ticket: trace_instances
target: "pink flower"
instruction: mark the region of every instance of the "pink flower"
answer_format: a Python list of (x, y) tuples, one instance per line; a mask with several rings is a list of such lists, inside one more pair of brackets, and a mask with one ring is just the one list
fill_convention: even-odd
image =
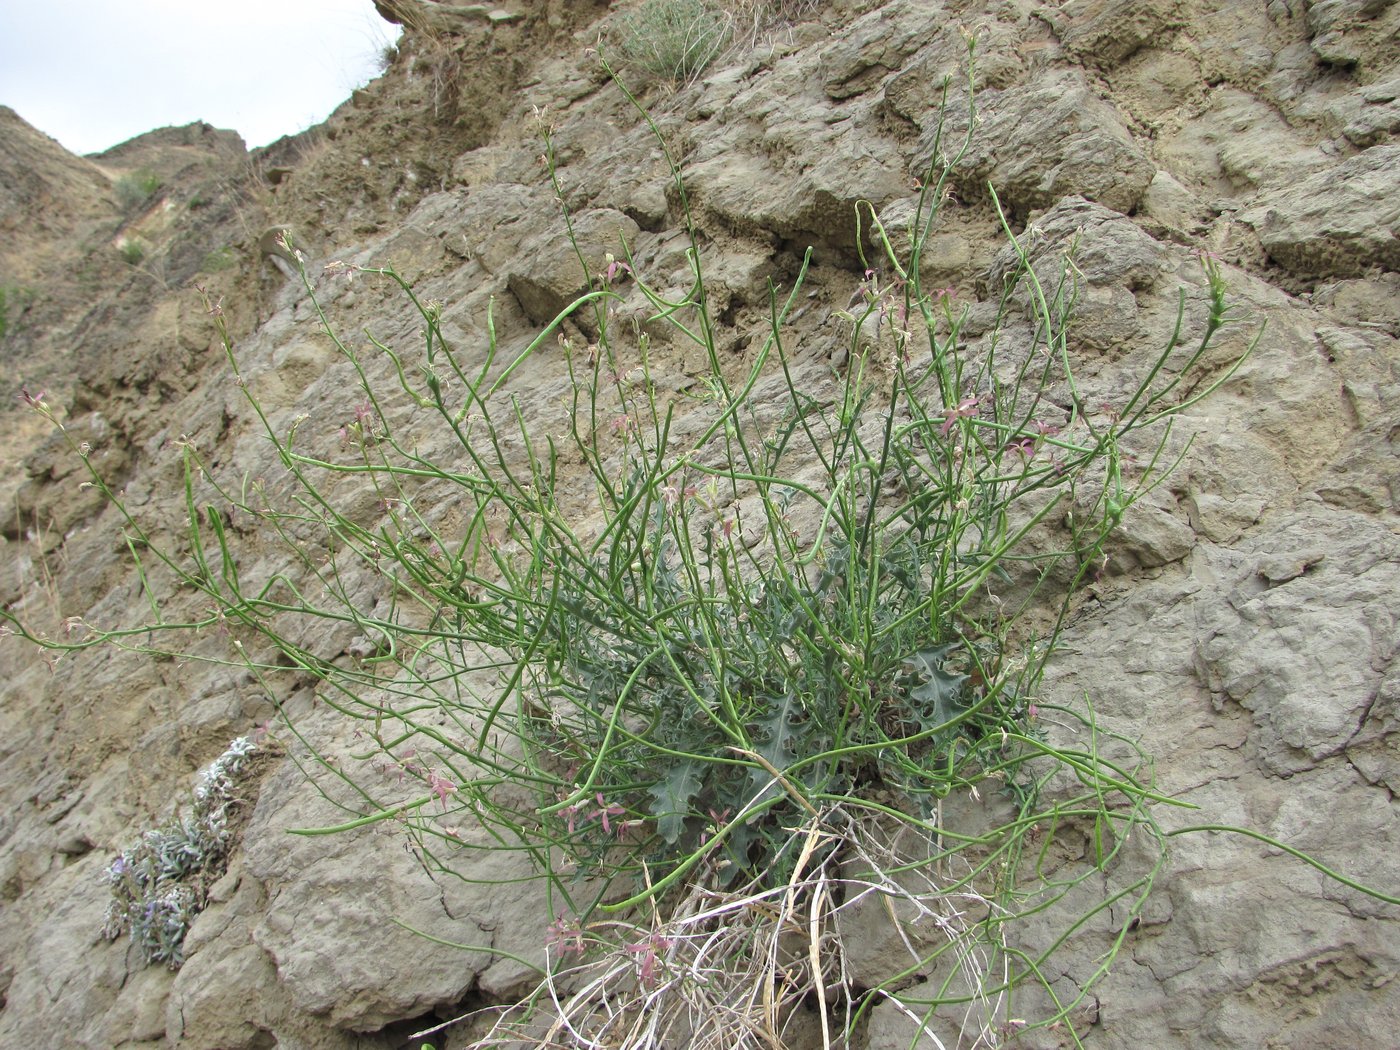
[(610, 805), (606, 803), (603, 794), (600, 792), (595, 796), (599, 807), (599, 813), (604, 831), (610, 834), (612, 830), (610, 817), (625, 815), (626, 811), (624, 807), (615, 803)]
[(582, 927), (576, 917), (561, 917), (550, 923), (546, 930), (546, 947), (553, 947), (561, 954), (584, 954), (587, 948)]
[(570, 833), (574, 833), (577, 827), (591, 821), (595, 817), (599, 818), (604, 832), (612, 835), (615, 826), (619, 838), (629, 825), (627, 821), (619, 821), (614, 825), (614, 818), (624, 816), (627, 812), (624, 806), (616, 803), (609, 804), (600, 791), (595, 796), (596, 808), (590, 803), (573, 803), (563, 808), (560, 812)]
[(715, 837), (728, 820), (731, 809), (727, 807), (723, 810), (718, 812), (713, 808), (708, 808), (708, 815), (710, 819), (710, 825), (706, 828), (705, 838), (707, 842)]
[(643, 987), (651, 988), (654, 984), (659, 963), (658, 952), (664, 952), (670, 949), (674, 943), (673, 939), (652, 933), (645, 941), (625, 946), (625, 950), (639, 958), (639, 979)]
[(673, 506), (686, 498), (692, 498), (698, 494), (698, 488), (693, 485), (681, 486), (674, 482), (662, 487), (661, 495), (667, 506)]
[(1030, 427), (1034, 430), (1034, 434), (1021, 434), (1008, 442), (1008, 447), (1013, 448), (1028, 458), (1032, 457), (1038, 448), (1042, 438), (1056, 435), (1060, 432), (1058, 427), (1043, 423), (1037, 420), (1031, 420)]
[(562, 810), (567, 828), (570, 833), (574, 833), (576, 829), (576, 825), (580, 810), (579, 804), (571, 804)]
[(979, 413), (979, 399), (976, 395), (965, 399), (954, 408), (945, 409), (945, 420), (940, 430), (940, 436), (946, 438), (957, 420), (961, 418), (976, 418)]
[(606, 268), (603, 275), (604, 282), (610, 285), (621, 279), (623, 275), (633, 275), (632, 269), (627, 262), (617, 260), (612, 253), (605, 253)]
[(457, 787), (451, 780), (434, 772), (430, 772), (428, 777), (429, 789), (438, 799), (440, 803), (446, 810), (446, 797), (457, 792)]

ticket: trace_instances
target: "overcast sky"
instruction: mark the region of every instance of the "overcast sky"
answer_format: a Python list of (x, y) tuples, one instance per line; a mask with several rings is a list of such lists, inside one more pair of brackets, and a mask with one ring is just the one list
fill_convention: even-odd
[(77, 154), (99, 152), (148, 130), (202, 120), (240, 133), (251, 148), (318, 123), (376, 73), (379, 51), (396, 38), (398, 29), (378, 17), (371, 0), (0, 0), (0, 102)]

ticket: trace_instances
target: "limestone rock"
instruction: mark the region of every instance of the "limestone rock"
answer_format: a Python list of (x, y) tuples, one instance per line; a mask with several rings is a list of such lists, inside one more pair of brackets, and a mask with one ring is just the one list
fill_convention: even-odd
[[(1259, 729), (1255, 737), (1260, 762), (1283, 776), (1312, 767), (1325, 758), (1342, 752), (1358, 733), (1373, 706), (1380, 681), (1376, 668), (1388, 666), (1396, 654), (1395, 616), (1385, 596), (1400, 583), (1400, 550), (1393, 537), (1364, 517), (1339, 514), (1332, 518), (1296, 518), (1286, 533), (1300, 538), (1284, 548), (1293, 554), (1286, 564), (1277, 564), (1282, 550), (1255, 564), (1239, 582), (1211, 626), (1200, 652), (1214, 689), (1251, 712)], [(1326, 534), (1331, 549), (1297, 550), (1300, 539), (1314, 543)], [(1263, 633), (1283, 644), (1262, 645)]]
[[(372, 1033), (396, 1020), (454, 1006), (496, 962), (489, 949), (508, 944), (515, 955), (540, 954), (544, 941), (539, 900), (529, 893), (500, 893), (488, 904), (455, 876), (430, 873), (392, 821), (373, 825), (356, 834), (307, 837), (287, 835), (288, 828), (332, 824), (344, 820), (344, 810), (307, 796), (301, 770), (287, 762), (264, 785), (244, 839), (244, 870), (266, 887), (267, 902), (250, 922), (252, 943), (271, 959), (296, 1011), (323, 1018), (337, 1029)], [(302, 723), (300, 732), (349, 764), (352, 746), (337, 740), (340, 720), (321, 716)], [(464, 849), (454, 863), (463, 875), (483, 862), (500, 875), (500, 858)], [(514, 963), (492, 977), (498, 991), (512, 991), (518, 983)], [(480, 946), (474, 951), (428, 940), (414, 931), (419, 929), (444, 942)], [(243, 952), (240, 965), (256, 965), (253, 956)], [(374, 776), (368, 766), (360, 766), (364, 776)]]
[(1361, 725), (1360, 731), (1349, 741), (1346, 751), (1347, 760), (1371, 783), (1381, 784), (1394, 793), (1400, 780), (1397, 770), (1400, 766), (1400, 682), (1392, 673), (1382, 681)]
[(1204, 224), (1206, 210), (1201, 200), (1167, 172), (1159, 169), (1145, 192), (1139, 206), (1139, 215), (1145, 226), (1151, 225), (1175, 238), (1183, 239), (1200, 230)]
[(1378, 145), (1294, 186), (1274, 192), (1241, 217), (1258, 231), (1261, 242), (1271, 257), (1289, 270), (1303, 276), (1358, 277), (1372, 269), (1400, 270), (1400, 145)]
[(830, 246), (844, 253), (853, 253), (856, 245), (856, 203), (865, 199), (877, 208), (908, 191), (897, 155), (885, 144), (865, 144), (849, 133), (849, 129), (839, 124), (825, 132), (826, 146), (810, 169), (797, 177), (777, 170), (763, 157), (719, 156), (696, 165), (689, 173), (689, 185), (698, 205), (734, 233), (751, 237), (775, 237), (802, 245)]
[[(1315, 506), (1264, 526), (1244, 556), (1209, 546), (1198, 551), (1188, 572), (1143, 588), (1118, 608), (1138, 625), (1114, 641), (1109, 617), (1085, 616), (1068, 641), (1087, 657), (1084, 668), (1055, 670), (1052, 692), (1085, 684), (1097, 665), (1096, 713), (1135, 727), (1142, 745), (1159, 756), (1175, 755), (1158, 786), (1215, 813), (1217, 822), (1258, 828), (1298, 846), (1322, 843), (1322, 823), (1358, 830), (1330, 858), (1355, 877), (1381, 879), (1392, 845), (1384, 795), (1348, 766), (1341, 753), (1353, 741), (1377, 759), (1393, 741), (1384, 702), (1371, 703), (1393, 658), (1394, 636), (1383, 597), (1397, 569), (1393, 537), (1366, 516), (1338, 514)], [(1211, 877), (1212, 859), (1236, 840), (1225, 834), (1174, 839), (1168, 921), (1129, 934), (1127, 953), (1095, 994), (1110, 1046), (1123, 1047), (1169, 1027), (1191, 1035), (1180, 1045), (1257, 1046), (1296, 1028), (1310, 1030), (1312, 1019), (1284, 1020), (1267, 1005), (1307, 973), (1319, 975), (1313, 990), (1332, 1030), (1341, 1025), (1363, 1042), (1381, 1037), (1373, 1026), (1394, 1009), (1389, 996), (1374, 982), (1393, 965), (1394, 952), (1371, 939), (1364, 923), (1342, 934), (1349, 921), (1315, 897), (1314, 877), (1283, 864), (1277, 852), (1255, 849), (1250, 862), (1225, 878)], [(1295, 769), (1283, 798), (1266, 789), (1269, 769)], [(1194, 957), (1197, 944), (1230, 944), (1208, 963)], [(1310, 822), (1305, 815), (1317, 806), (1329, 814), (1328, 822)], [(1179, 992), (1204, 980), (1207, 991), (1183, 999)], [(1178, 826), (1199, 822), (1199, 814), (1178, 813)], [(1298, 922), (1277, 922), (1281, 907), (1297, 914)], [(1257, 771), (1240, 777), (1224, 772), (1244, 764)], [(1086, 952), (1103, 943), (1100, 934), (1086, 937)], [(1348, 893), (1346, 908), (1371, 909)], [(1333, 754), (1314, 766), (1308, 753)]]
[(1070, 193), (1080, 195), (1121, 213), (1129, 213), (1137, 206), (1155, 174), (1155, 166), (1131, 138), (1113, 107), (1093, 94), (1081, 73), (1068, 71), (1042, 73), (1016, 89), (998, 92), (981, 104), (982, 123), (957, 177), (965, 195), (983, 198), (987, 180), (1002, 197), (1004, 206), (1021, 218), (1031, 210), (1047, 208)]
[[(588, 290), (590, 277), (596, 281), (606, 271), (608, 254), (618, 259), (625, 256), (624, 246), (634, 241), (641, 230), (632, 219), (622, 213), (606, 209), (595, 209), (573, 217), (573, 232), (577, 244), (571, 243), (562, 228), (556, 226), (525, 243), (507, 271), (508, 284), (530, 321), (538, 325), (546, 324)], [(581, 269), (580, 256), (589, 268), (589, 274)]]
[[(1393, 37), (1396, 21), (1393, 0), (1322, 0), (1308, 5), (1307, 22), (1311, 37), (1311, 47), (1318, 60), (1326, 64), (1347, 67), (1357, 65), (1367, 52), (1358, 39), (1364, 40), (1373, 31), (1385, 32), (1388, 27)], [(1374, 27), (1369, 23), (1382, 23)]]
[(1061, 35), (1067, 50), (1085, 63), (1107, 68), (1119, 65), (1150, 43), (1160, 45), (1164, 33), (1179, 20), (1182, 5), (1174, 0), (1155, 0), (1145, 3), (1134, 0), (1075, 0), (1060, 9)]
[(1400, 130), (1400, 78), (1392, 78), (1386, 81), (1369, 85), (1359, 90), (1356, 94), (1359, 100), (1352, 111), (1342, 133), (1355, 145), (1363, 147), (1379, 144)]
[(1213, 91), (1200, 112), (1163, 134), (1155, 152), (1176, 181), (1201, 195), (1203, 202), (1248, 200), (1261, 189), (1291, 188), (1302, 179), (1331, 167), (1335, 161), (1279, 115), (1277, 108), (1253, 93), (1223, 86)]
[(940, 29), (947, 17), (944, 3), (898, 1), (883, 10), (867, 14), (821, 51), (820, 64), (824, 91), (829, 98), (841, 100), (875, 89), (883, 78), (900, 69), (906, 59)]
[[(39, 893), (29, 895), (30, 900), (44, 900), (45, 922), (18, 936), (13, 918), (6, 916), (6, 937), (14, 946), (13, 958), (24, 958), (28, 965), (17, 967), (5, 995), (5, 1009), (0, 1012), (0, 1044), (36, 1045), (47, 1041), (55, 1030), (63, 1030), (66, 1044), (86, 1048), (108, 1047), (150, 1025), (141, 1020), (142, 1011), (129, 1009), (111, 1019), (118, 1030), (108, 1029), (106, 1011), (128, 974), (126, 942), (106, 943), (99, 933), (109, 892), (99, 876), (106, 859), (93, 854), (65, 870), (54, 870)], [(162, 981), (146, 987), (158, 995)]]
[(493, 24), (509, 22), (521, 17), (519, 13), (490, 5), (440, 3), (435, 0), (375, 0), (376, 11), (387, 21), (405, 26), (410, 31), (434, 35), (461, 33), (474, 22)]
[(444, 225), (444, 240), (446, 248), (478, 261), (489, 273), (503, 272), (516, 257), (520, 237), (537, 236), (546, 217), (543, 211), (546, 205), (544, 194), (535, 188), (523, 185), (494, 183), (468, 193), (465, 202), (447, 203), (440, 220)]
[[(45, 247), (54, 248), (59, 237), (72, 235), (83, 221), (104, 214), (103, 200), (111, 191), (110, 179), (93, 162), (70, 155), (56, 142), (27, 124), (12, 108), (0, 106), (0, 126), (3, 130), (4, 147), (0, 147), (0, 186), (0, 228), (11, 234), (21, 234), (24, 228), (44, 230), (55, 236)], [(3, 249), (8, 280), (25, 281), (33, 276), (21, 257), (11, 257), (12, 248)]]
[[(1075, 297), (1072, 326), (1075, 341), (1083, 349), (1098, 353), (1121, 352), (1129, 347), (1145, 348), (1147, 343), (1138, 299), (1169, 273), (1172, 264), (1163, 246), (1128, 220), (1105, 207), (1077, 197), (1066, 198), (1031, 224), (1021, 239), (1042, 288), (1050, 296)], [(1018, 263), (1017, 252), (1009, 245), (1000, 251), (983, 279), (986, 289), (1001, 289)], [(1066, 268), (1065, 258), (1073, 259), (1073, 268)]]
[(117, 484), (124, 478), (131, 456), (123, 441), (100, 412), (94, 412), (66, 426), (66, 434), (51, 433), (25, 462), (29, 479), (15, 495), (16, 513), (14, 521), (6, 531), (14, 539), (25, 533), (11, 530), (52, 531), (61, 535), (104, 508), (106, 500), (93, 484), (84, 458), (104, 477)]

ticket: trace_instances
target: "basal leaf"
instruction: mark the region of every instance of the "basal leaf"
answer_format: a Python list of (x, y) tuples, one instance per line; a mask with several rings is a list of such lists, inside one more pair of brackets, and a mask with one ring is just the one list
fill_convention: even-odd
[[(756, 753), (760, 755), (778, 771), (785, 771), (799, 755), (804, 753), (803, 743), (812, 735), (812, 727), (795, 693), (791, 689), (774, 701), (767, 714), (755, 721), (751, 735)], [(771, 783), (773, 775), (763, 768), (754, 768), (749, 771), (749, 798), (762, 793), (755, 801), (761, 802), (782, 791), (781, 786)]]
[(926, 680), (909, 690), (910, 712), (918, 723), (921, 731), (932, 729), (952, 721), (967, 707), (963, 696), (967, 675), (950, 673), (943, 668), (944, 662), (957, 645), (953, 643), (919, 651), (905, 660), (905, 664)]
[(658, 833), (668, 845), (674, 845), (681, 836), (686, 818), (691, 810), (691, 801), (702, 788), (701, 772), (703, 763), (695, 759), (677, 760), (669, 767), (664, 777), (647, 790), (652, 797), (651, 814), (656, 820)]

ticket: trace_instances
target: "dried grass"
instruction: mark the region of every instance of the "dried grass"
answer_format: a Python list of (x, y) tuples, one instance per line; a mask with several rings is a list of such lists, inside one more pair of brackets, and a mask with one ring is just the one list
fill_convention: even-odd
[[(654, 915), (648, 923), (605, 919), (587, 925), (588, 941), (602, 947), (594, 957), (569, 966), (556, 965), (530, 997), (515, 1005), (470, 1015), (490, 1029), (467, 1045), (467, 1050), (788, 1050), (846, 1050), (871, 1007), (890, 1001), (935, 1048), (945, 1045), (927, 1021), (928, 1007), (904, 1003), (894, 988), (864, 987), (850, 965), (843, 938), (861, 922), (880, 921), (868, 905), (877, 901), (909, 953), (903, 984), (936, 969), (951, 997), (967, 1001), (939, 1009), (940, 1032), (956, 1026), (962, 1047), (994, 1046), (1002, 999), (999, 990), (1008, 977), (998, 945), (987, 943), (985, 918), (995, 906), (980, 893), (945, 874), (904, 834), (897, 845), (889, 842), (887, 821), (859, 821), (837, 808), (793, 831), (790, 845), (798, 859), (785, 886), (718, 891), (715, 878), (694, 881), (664, 919)], [(414, 1036), (418, 1038), (468, 1019), (459, 1018)]]

